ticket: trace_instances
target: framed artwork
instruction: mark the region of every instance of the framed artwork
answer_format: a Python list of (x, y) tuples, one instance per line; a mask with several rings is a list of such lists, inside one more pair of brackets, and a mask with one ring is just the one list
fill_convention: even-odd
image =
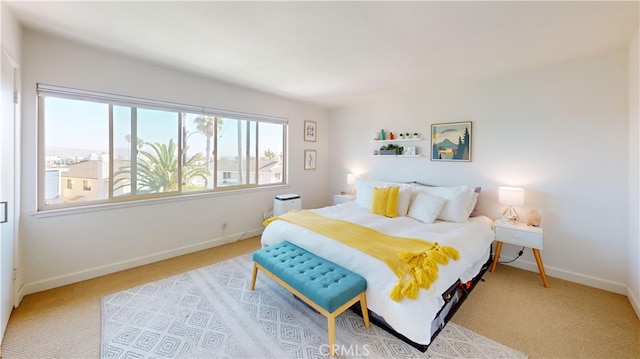
[(304, 121), (304, 141), (316, 142), (317, 123), (313, 121)]
[(472, 121), (467, 122), (441, 123), (431, 125), (431, 161), (437, 161), (471, 162), (472, 140)]
[(305, 150), (304, 153), (304, 169), (307, 170), (315, 170), (316, 168), (316, 161), (317, 151), (315, 150)]

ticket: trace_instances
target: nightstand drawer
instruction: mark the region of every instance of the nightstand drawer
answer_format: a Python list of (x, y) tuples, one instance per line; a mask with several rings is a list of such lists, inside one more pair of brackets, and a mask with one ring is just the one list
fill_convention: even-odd
[(335, 205), (355, 200), (355, 196), (354, 195), (346, 194), (337, 194), (333, 196), (333, 204)]
[(542, 249), (542, 234), (535, 232), (519, 230), (515, 228), (509, 228), (505, 226), (495, 226), (495, 240), (502, 242), (517, 245), (538, 249)]

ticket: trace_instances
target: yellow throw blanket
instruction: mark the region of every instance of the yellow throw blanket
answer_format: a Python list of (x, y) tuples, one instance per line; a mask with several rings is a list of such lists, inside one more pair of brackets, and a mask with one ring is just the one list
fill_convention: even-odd
[(417, 298), (420, 287), (427, 289), (438, 277), (438, 264), (443, 265), (448, 263), (449, 258), (459, 260), (459, 253), (455, 248), (438, 244), (415, 238), (398, 237), (385, 234), (370, 228), (346, 221), (323, 216), (308, 210), (292, 211), (283, 215), (269, 218), (264, 223), (265, 227), (274, 220), (283, 220), (303, 227), (330, 238), (334, 239), (370, 255), (386, 263), (398, 277), (398, 282), (390, 294), (392, 300), (399, 301), (404, 297), (411, 299)]

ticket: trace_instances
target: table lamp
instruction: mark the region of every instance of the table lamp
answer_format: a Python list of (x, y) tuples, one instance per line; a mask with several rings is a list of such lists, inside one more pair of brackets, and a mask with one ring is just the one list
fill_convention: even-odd
[(499, 187), (499, 203), (508, 206), (502, 214), (503, 218), (506, 218), (511, 224), (515, 224), (520, 221), (520, 217), (517, 212), (513, 206), (524, 206), (524, 191), (522, 188), (514, 187)]
[(359, 175), (355, 174), (348, 174), (347, 177), (347, 183), (349, 187), (349, 194), (355, 195), (356, 179), (360, 177)]

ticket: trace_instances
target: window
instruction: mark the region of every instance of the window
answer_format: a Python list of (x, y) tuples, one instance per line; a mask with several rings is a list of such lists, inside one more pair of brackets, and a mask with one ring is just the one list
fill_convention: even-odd
[[(39, 210), (164, 197), (284, 184), (286, 167), (285, 158), (287, 123), (284, 119), (175, 104), (38, 84), (40, 152), (39, 169)], [(74, 183), (82, 183), (82, 188), (75, 188)]]

